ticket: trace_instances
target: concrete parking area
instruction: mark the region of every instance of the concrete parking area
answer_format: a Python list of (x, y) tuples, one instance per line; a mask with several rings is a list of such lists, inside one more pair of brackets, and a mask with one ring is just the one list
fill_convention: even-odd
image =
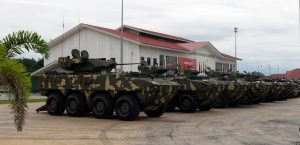
[(163, 117), (157, 118), (148, 118), (142, 113), (140, 118), (136, 121), (127, 122), (114, 119), (97, 119), (90, 116), (77, 118), (66, 116), (51, 116), (44, 112), (36, 113), (35, 109), (44, 103), (29, 103), (29, 110), (24, 131), (20, 133), (16, 132), (13, 122), (12, 115), (10, 114), (8, 105), (0, 105), (0, 145), (68, 145), (66, 144), (79, 145), (93, 144), (106, 145), (167, 145), (171, 144), (180, 145), (193, 145), (197, 144), (206, 145), (294, 145), (300, 141), (300, 98), (286, 101), (250, 106), (242, 106), (237, 108), (221, 109), (214, 109), (208, 112), (199, 112), (188, 114), (176, 112), (172, 113), (166, 113)]

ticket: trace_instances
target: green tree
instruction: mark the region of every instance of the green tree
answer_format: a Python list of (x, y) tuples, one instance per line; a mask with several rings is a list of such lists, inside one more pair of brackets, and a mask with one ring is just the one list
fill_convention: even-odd
[(27, 69), (27, 71), (31, 73), (43, 67), (43, 63), (44, 63), (43, 59), (40, 59), (36, 61), (35, 59), (31, 58), (32, 59), (26, 58), (21, 58), (23, 59), (18, 59), (18, 61), (22, 63)]
[(43, 55), (44, 55), (46, 59), (49, 55), (49, 48), (47, 42), (41, 38), (41, 36), (36, 33), (31, 32), (27, 31), (18, 31), (20, 32), (13, 33), (5, 37), (2, 41), (0, 39), (0, 86), (6, 90), (9, 95), (11, 111), (14, 116), (14, 120), (17, 130), (18, 131), (22, 131), (25, 121), (27, 106), (27, 101), (30, 94), (31, 86), (31, 82), (29, 74), (23, 64), (16, 60), (11, 57), (21, 54), (25, 52), (24, 50), (28, 51), (32, 50)]

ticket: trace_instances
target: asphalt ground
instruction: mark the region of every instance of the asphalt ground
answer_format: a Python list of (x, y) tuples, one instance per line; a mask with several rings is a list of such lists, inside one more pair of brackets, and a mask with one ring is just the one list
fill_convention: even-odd
[(8, 105), (0, 105), (0, 145), (101, 145), (169, 145), (173, 144), (178, 145), (275, 145), (296, 145), (300, 140), (300, 98), (286, 101), (262, 104), (250, 106), (241, 106), (236, 108), (220, 109), (214, 109), (208, 112), (198, 112), (189, 114), (177, 112), (167, 113), (162, 117), (158, 118), (148, 118), (145, 114), (141, 113), (138, 120), (129, 122), (124, 121), (120, 121), (115, 118), (109, 119), (97, 119), (91, 116), (80, 117), (58, 116), (51, 116), (44, 112), (36, 113), (35, 109), (44, 103), (30, 103), (25, 127), (23, 132), (17, 133), (13, 121), (13, 117), (10, 113)]

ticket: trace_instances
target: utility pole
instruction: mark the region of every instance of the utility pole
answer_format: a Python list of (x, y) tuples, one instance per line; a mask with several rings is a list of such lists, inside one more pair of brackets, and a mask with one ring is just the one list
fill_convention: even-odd
[(270, 77), (272, 74), (271, 70), (271, 66), (272, 65), (268, 64), (269, 68), (269, 73)]
[(237, 73), (237, 36), (238, 28), (236, 27), (234, 28), (235, 38), (235, 70)]
[[(123, 41), (124, 37), (123, 39), (124, 35), (123, 32), (124, 34), (123, 27), (123, 0), (122, 1), (122, 5), (121, 12), (122, 10), (121, 15), (121, 50), (120, 59), (120, 63), (123, 64)], [(123, 72), (123, 65), (121, 65), (120, 68), (121, 72)]]

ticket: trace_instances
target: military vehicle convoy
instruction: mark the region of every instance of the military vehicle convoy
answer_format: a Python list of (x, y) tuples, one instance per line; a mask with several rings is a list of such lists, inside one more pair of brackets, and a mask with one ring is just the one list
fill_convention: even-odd
[(194, 112), (198, 109), (201, 111), (209, 111), (213, 106), (213, 100), (215, 100), (215, 97), (218, 97), (220, 93), (225, 89), (224, 85), (220, 83), (218, 84), (216, 81), (210, 80), (202, 76), (202, 77), (197, 75), (201, 72), (195, 70), (191, 70), (189, 69), (185, 70), (179, 69), (180, 70), (175, 70), (176, 74), (173, 76), (168, 78), (171, 80), (183, 86), (183, 88), (177, 92), (177, 93), (173, 98), (168, 107), (168, 111), (173, 111), (177, 107), (183, 112), (190, 113)]
[[(179, 84), (160, 78), (156, 78), (155, 75), (147, 75), (150, 74), (157, 74), (162, 73), (161, 70), (152, 70), (152, 72), (147, 74), (142, 73), (117, 73), (112, 71), (118, 65), (113, 59), (109, 60), (103, 59), (89, 59), (89, 55), (87, 51), (81, 51), (74, 49), (72, 52), (72, 58), (68, 57), (60, 57), (58, 62), (61, 68), (55, 71), (48, 72), (40, 78), (40, 91), (42, 96), (47, 96), (47, 99), (45, 107), (49, 114), (54, 115), (62, 115), (66, 109), (66, 111), (69, 116), (80, 116), (90, 112), (97, 118), (110, 118), (115, 111), (117, 117), (121, 120), (135, 120), (139, 115), (140, 111), (144, 111), (149, 117), (158, 117), (163, 114), (168, 103), (176, 93), (177, 90), (181, 88)], [(119, 64), (123, 66), (127, 64)]]
[[(206, 76), (199, 76), (199, 71), (191, 70), (175, 70), (175, 75), (166, 75), (168, 69), (157, 66), (149, 66), (147, 62), (124, 64), (117, 64), (114, 59), (107, 60), (103, 58), (95, 59), (90, 59), (87, 51), (81, 51), (74, 49), (72, 52), (72, 57), (60, 57), (58, 61), (58, 68), (52, 70), (47, 72), (39, 78), (40, 82), (40, 94), (47, 97), (46, 105), (37, 109), (37, 111), (46, 111), (51, 115), (61, 115), (66, 111), (69, 116), (81, 116), (90, 113), (97, 118), (111, 118), (115, 112), (118, 119), (127, 121), (136, 120), (142, 110), (148, 117), (160, 117), (167, 110), (172, 111), (177, 107), (183, 112), (193, 113), (198, 109), (202, 111), (209, 111), (213, 106), (217, 108), (231, 106), (257, 104), (261, 102), (268, 102), (279, 101), (293, 98), (300, 97), (300, 85), (299, 80), (277, 80), (261, 79), (262, 77), (255, 74), (227, 73), (209, 70), (206, 71)], [(139, 64), (138, 68), (139, 72), (122, 72), (114, 71), (117, 65), (133, 65)]]

